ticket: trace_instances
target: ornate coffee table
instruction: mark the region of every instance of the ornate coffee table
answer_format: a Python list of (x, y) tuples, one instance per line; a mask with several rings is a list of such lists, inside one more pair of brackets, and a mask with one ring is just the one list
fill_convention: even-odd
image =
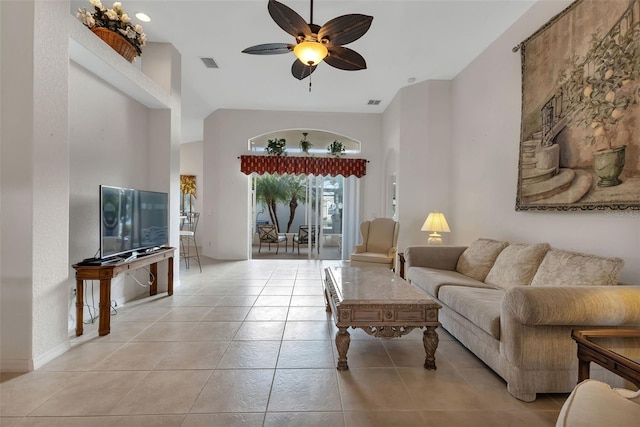
[(332, 312), (338, 330), (335, 340), (339, 356), (337, 370), (348, 370), (347, 355), (350, 342), (349, 327), (363, 329), (367, 334), (381, 338), (399, 337), (407, 334), (416, 328), (425, 328), (423, 335), (423, 343), (426, 354), (424, 366), (427, 369), (436, 369), (435, 354), (439, 342), (436, 328), (441, 325), (438, 321), (438, 310), (442, 307), (425, 294), (391, 271), (381, 267), (334, 267), (325, 269), (324, 291), (327, 304), (325, 309)]

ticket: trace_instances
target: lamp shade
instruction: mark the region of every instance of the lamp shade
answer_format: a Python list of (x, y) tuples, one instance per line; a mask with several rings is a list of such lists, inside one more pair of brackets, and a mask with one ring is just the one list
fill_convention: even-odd
[(451, 231), (445, 218), (444, 214), (439, 212), (431, 212), (428, 216), (423, 225), (420, 231), (443, 232), (449, 232)]
[(326, 57), (328, 53), (328, 49), (322, 43), (314, 41), (306, 41), (296, 45), (293, 50), (294, 54), (303, 64), (311, 66), (316, 65), (320, 62)]

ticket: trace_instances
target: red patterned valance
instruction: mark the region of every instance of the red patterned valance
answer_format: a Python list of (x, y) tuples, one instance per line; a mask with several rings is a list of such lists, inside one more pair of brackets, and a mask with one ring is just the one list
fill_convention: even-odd
[(366, 165), (367, 161), (364, 159), (358, 159), (327, 157), (301, 157), (244, 155), (240, 157), (241, 161), (241, 170), (244, 174), (249, 175), (254, 172), (261, 175), (265, 173), (274, 174), (287, 174), (300, 175), (298, 174), (321, 176), (333, 176), (342, 175), (344, 178), (354, 174), (358, 179), (366, 174)]

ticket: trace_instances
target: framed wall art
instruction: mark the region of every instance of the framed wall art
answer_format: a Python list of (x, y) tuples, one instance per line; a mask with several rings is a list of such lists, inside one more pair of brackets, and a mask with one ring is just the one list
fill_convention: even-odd
[(640, 0), (577, 0), (518, 46), (521, 52), (522, 76), (522, 113), (516, 210), (640, 209)]
[(180, 207), (180, 211), (184, 213), (193, 211), (193, 200), (196, 196), (196, 175), (180, 175), (180, 192), (181, 196)]

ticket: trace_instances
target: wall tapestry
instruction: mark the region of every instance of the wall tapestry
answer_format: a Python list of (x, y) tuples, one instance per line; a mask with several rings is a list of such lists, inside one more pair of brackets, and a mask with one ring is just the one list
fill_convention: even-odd
[(520, 44), (522, 67), (522, 117), (516, 210), (545, 209), (561, 210), (624, 209), (640, 209), (640, 0), (578, 0)]

